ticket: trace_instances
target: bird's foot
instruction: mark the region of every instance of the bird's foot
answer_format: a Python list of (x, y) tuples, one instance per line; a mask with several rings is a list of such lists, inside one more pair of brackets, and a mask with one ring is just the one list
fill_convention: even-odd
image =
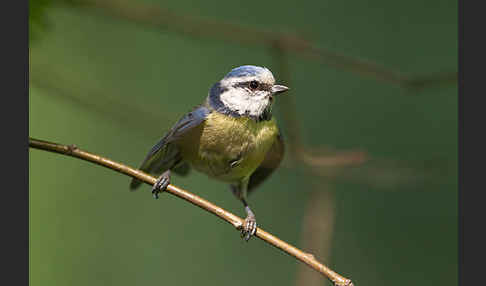
[(159, 193), (160, 193), (166, 190), (167, 187), (170, 183), (170, 170), (164, 172), (157, 180), (155, 184), (153, 185), (152, 190), (152, 194), (155, 199), (158, 199), (159, 197)]
[(247, 241), (254, 235), (255, 235), (257, 228), (255, 215), (252, 212), (247, 206), (245, 209), (247, 211), (247, 215), (246, 219), (245, 219), (241, 229), (241, 237), (246, 241)]

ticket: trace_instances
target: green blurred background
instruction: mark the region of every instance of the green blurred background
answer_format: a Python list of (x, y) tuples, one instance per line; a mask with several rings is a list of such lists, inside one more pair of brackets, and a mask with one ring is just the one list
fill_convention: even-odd
[[(417, 91), (364, 76), (292, 53), (287, 54), (288, 70), (283, 72), (273, 50), (265, 46), (237, 44), (218, 37), (193, 37), (172, 31), (172, 26), (154, 27), (110, 15), (109, 8), (99, 9), (56, 0), (34, 0), (30, 2), (31, 37), (30, 46), (29, 133), (31, 137), (67, 144), (75, 144), (85, 150), (137, 167), (150, 148), (179, 117), (204, 99), (210, 86), (237, 65), (252, 64), (271, 68), (278, 81), (289, 84), (292, 89), (287, 98), (276, 102), (275, 113), (287, 138), (295, 131), (285, 118), (283, 103), (292, 103), (303, 142), (314, 148), (328, 147), (340, 151), (327, 156), (358, 150), (366, 152), (367, 162), (346, 166), (330, 166), (311, 172), (297, 164), (288, 153), (282, 166), (249, 200), (257, 215), (259, 226), (288, 242), (315, 254), (323, 262), (358, 285), (457, 285), (457, 84), (425, 87)], [(128, 192), (129, 178), (113, 171), (76, 159), (31, 149), (29, 153), (30, 285), (331, 285), (326, 279), (302, 267), (301, 263), (257, 239), (245, 243), (231, 226), (196, 207), (169, 195), (153, 201), (147, 184), (138, 192)], [(430, 75), (457, 71), (457, 1), (384, 1), (225, 1), (125, 1), (118, 4), (137, 14), (136, 6), (149, 4), (186, 16), (237, 24), (247, 27), (297, 35), (310, 39), (319, 47), (362, 59), (411, 75)], [(241, 216), (245, 213), (225, 184), (209, 180), (206, 176), (193, 172), (188, 178), (174, 177), (172, 182)]]

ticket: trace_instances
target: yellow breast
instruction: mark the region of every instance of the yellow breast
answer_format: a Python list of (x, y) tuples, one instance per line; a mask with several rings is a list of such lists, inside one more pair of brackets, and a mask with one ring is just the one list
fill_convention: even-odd
[(231, 182), (238, 181), (251, 175), (254, 171), (261, 163), (278, 134), (278, 129), (273, 118), (269, 121), (263, 121), (257, 122), (249, 118), (244, 117), (236, 118), (216, 112), (212, 112), (204, 123), (196, 130), (191, 135), (186, 137), (178, 144), (184, 159), (191, 163), (194, 168), (200, 171), (220, 180)]

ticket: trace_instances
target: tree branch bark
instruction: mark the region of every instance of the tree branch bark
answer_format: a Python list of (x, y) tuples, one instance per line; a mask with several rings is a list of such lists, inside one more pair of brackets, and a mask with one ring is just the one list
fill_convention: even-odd
[[(81, 159), (87, 161), (109, 168), (118, 172), (138, 179), (152, 186), (156, 182), (156, 178), (149, 175), (143, 172), (101, 156), (84, 151), (73, 145), (64, 145), (36, 139), (29, 138), (29, 147), (61, 154)], [(255, 236), (303, 262), (311, 268), (317, 271), (326, 277), (337, 286), (353, 286), (352, 281), (340, 275), (316, 260), (312, 254), (304, 252), (272, 235), (259, 227), (256, 232)], [(200, 197), (173, 185), (169, 185), (166, 192), (170, 194), (183, 199), (213, 214), (231, 224), (238, 230), (242, 227), (243, 219), (231, 213)]]

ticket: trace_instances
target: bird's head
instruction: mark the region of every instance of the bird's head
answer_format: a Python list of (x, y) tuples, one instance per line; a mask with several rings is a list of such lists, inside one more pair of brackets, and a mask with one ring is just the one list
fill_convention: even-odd
[(268, 68), (248, 65), (244, 65), (233, 69), (219, 82), (214, 85), (210, 92), (210, 100), (213, 106), (220, 110), (226, 111), (234, 115), (241, 116), (247, 116), (255, 118), (260, 118), (270, 112), (270, 108), (272, 104), (275, 95), (287, 91), (288, 87), (281, 85), (276, 85), (274, 76)]

